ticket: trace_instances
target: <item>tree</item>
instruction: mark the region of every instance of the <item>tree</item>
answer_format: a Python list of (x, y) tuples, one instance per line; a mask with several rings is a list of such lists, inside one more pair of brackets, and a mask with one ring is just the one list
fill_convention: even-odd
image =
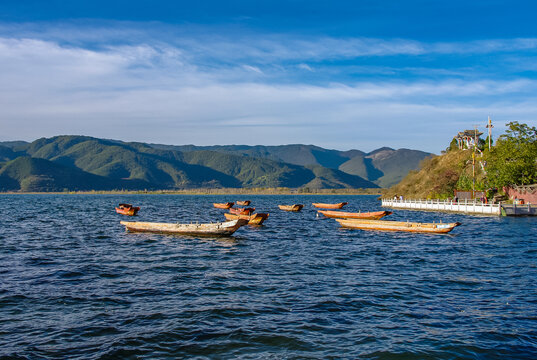
[(537, 128), (528, 126), (527, 124), (521, 124), (516, 121), (505, 124), (508, 128), (505, 133), (498, 138), (496, 144), (487, 155), (487, 176), (490, 184), (499, 188), (510, 185), (525, 185), (537, 182)]
[(454, 138), (453, 138), (449, 146), (446, 150), (446, 152), (450, 151), (457, 150), (459, 149), (457, 140)]

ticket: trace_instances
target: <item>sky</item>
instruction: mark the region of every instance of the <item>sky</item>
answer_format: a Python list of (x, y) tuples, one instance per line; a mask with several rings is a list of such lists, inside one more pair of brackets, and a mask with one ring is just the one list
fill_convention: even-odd
[(246, 144), (251, 145), (311, 144), (333, 149), (370, 151), (384, 146), (415, 149), (437, 153), (446, 148), (456, 132), (477, 127), (483, 131), (489, 115), (494, 125), (493, 137), (501, 134), (510, 120), (537, 126), (537, 27), (534, 20), (537, 3), (517, 0), (459, 1), (392, 0), (319, 1), (287, 0), (260, 1), (66, 0), (1, 0), (0, 5), (0, 141), (26, 140), (62, 135), (83, 135), (120, 140), (180, 145)]

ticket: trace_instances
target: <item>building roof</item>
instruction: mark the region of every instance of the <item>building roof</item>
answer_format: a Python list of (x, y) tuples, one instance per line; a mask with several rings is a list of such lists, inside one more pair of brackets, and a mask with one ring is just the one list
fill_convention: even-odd
[(459, 132), (456, 137), (472, 137), (476, 136), (478, 137), (484, 133), (477, 131), (479, 130), (464, 130), (466, 131)]

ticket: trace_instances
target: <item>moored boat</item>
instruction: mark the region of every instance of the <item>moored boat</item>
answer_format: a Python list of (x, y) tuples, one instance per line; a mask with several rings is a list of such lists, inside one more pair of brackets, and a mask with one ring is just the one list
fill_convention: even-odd
[(225, 217), (229, 220), (242, 219), (248, 220), (248, 225), (260, 225), (269, 217), (269, 213), (256, 213), (249, 215), (237, 215), (228, 213), (224, 213)]
[(393, 231), (418, 232), (423, 233), (447, 233), (454, 229), (457, 226), (462, 224), (458, 222), (452, 223), (429, 223), (409, 222), (382, 220), (347, 219), (334, 219), (340, 223), (342, 227), (355, 229), (370, 230)]
[(247, 200), (245, 201), (236, 201), (236, 205), (241, 206), (246, 206), (250, 205), (251, 201)]
[(255, 208), (231, 208), (229, 209), (230, 213), (237, 215), (249, 215), (255, 211)]
[(126, 227), (126, 230), (133, 232), (146, 232), (157, 233), (202, 236), (227, 236), (231, 235), (242, 226), (246, 225), (248, 221), (244, 219), (237, 219), (231, 221), (223, 222), (199, 224), (159, 223), (151, 222), (133, 222), (121, 221), (120, 223)]
[(380, 219), (385, 216), (392, 214), (392, 211), (361, 212), (357, 213), (349, 212), (338, 211), (324, 210), (318, 210), (318, 212), (327, 217), (332, 218), (356, 219), (365, 219), (376, 220)]
[(348, 202), (342, 202), (340, 203), (335, 204), (319, 203), (312, 203), (313, 206), (317, 208), (332, 209), (340, 209), (344, 206), (348, 204)]
[(303, 208), (304, 205), (300, 204), (294, 204), (292, 205), (278, 205), (281, 210), (288, 211), (298, 212), (299, 211)]
[(135, 216), (140, 209), (140, 207), (134, 207), (130, 204), (120, 203), (115, 209), (117, 213), (130, 216)]
[(216, 208), (223, 209), (227, 209), (231, 208), (234, 204), (233, 202), (228, 202), (226, 203), (213, 203), (213, 206)]

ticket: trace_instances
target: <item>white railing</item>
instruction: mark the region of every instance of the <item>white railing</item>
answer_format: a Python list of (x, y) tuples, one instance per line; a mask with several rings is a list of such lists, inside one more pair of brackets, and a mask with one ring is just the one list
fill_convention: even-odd
[(440, 211), (491, 215), (501, 215), (501, 208), (500, 204), (487, 204), (474, 200), (462, 200), (457, 202), (448, 200), (414, 200), (408, 199), (399, 200), (391, 199), (381, 199), (382, 205), (384, 207), (398, 208), (402, 209), (417, 210)]

